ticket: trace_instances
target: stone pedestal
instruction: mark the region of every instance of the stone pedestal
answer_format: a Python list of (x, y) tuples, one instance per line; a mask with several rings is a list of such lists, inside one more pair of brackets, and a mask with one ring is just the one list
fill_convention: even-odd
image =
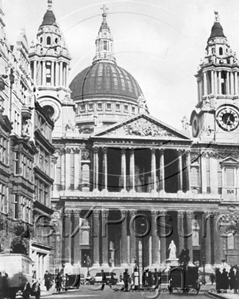
[(170, 258), (166, 259), (166, 264), (172, 266), (178, 266), (178, 258)]

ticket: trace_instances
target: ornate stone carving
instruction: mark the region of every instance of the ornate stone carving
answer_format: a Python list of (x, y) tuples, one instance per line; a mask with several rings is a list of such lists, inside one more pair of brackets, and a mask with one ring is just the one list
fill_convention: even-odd
[(137, 210), (133, 209), (129, 210), (129, 211), (131, 218), (135, 216), (137, 212)]
[(72, 149), (70, 148), (66, 148), (65, 151), (66, 154), (70, 154)]
[(107, 209), (103, 209), (102, 212), (102, 217), (106, 219), (107, 217), (108, 219), (109, 211), (108, 209)]
[[(89, 158), (89, 154), (90, 156), (89, 151), (88, 149), (83, 149), (85, 150), (82, 150), (81, 156), (82, 160), (88, 160)], [(96, 149), (95, 147), (94, 149)]]
[(165, 210), (160, 210), (158, 213), (159, 217), (160, 216), (166, 217), (167, 211)]
[(178, 218), (183, 218), (185, 213), (185, 211), (181, 210), (179, 210), (178, 213)]
[(97, 218), (99, 217), (101, 210), (99, 209), (94, 209), (93, 212), (93, 216)]
[(124, 128), (123, 126), (126, 135), (134, 135), (141, 136), (164, 137), (171, 137), (173, 136), (171, 133), (155, 124), (153, 124), (147, 120), (145, 119), (139, 119), (131, 123), (124, 125)]
[(184, 212), (186, 213), (186, 218), (188, 218), (192, 219), (194, 214), (194, 212), (192, 211), (188, 211)]
[(128, 210), (124, 209), (119, 210), (121, 211), (121, 215), (122, 217), (126, 217), (128, 213)]

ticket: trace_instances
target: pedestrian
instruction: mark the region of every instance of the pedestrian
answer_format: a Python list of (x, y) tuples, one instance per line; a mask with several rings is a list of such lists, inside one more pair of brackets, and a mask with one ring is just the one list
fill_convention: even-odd
[(235, 265), (231, 267), (229, 274), (229, 282), (231, 291), (233, 288), (234, 290), (234, 294), (237, 294), (237, 290), (239, 289), (239, 269), (237, 265)]
[(3, 289), (2, 282), (2, 274), (0, 271), (0, 300), (2, 297), (2, 287)]
[(183, 247), (183, 248), (179, 256), (179, 264), (184, 266), (185, 267), (187, 266), (190, 260), (189, 251), (189, 250), (186, 245), (185, 243)]
[(49, 291), (51, 283), (51, 276), (48, 271), (46, 271), (44, 276), (45, 286), (47, 291)]
[(128, 269), (125, 269), (125, 272), (123, 274), (124, 287), (124, 291), (127, 292), (128, 290), (129, 276)]
[(3, 298), (7, 298), (8, 296), (8, 274), (5, 272), (3, 272), (2, 279), (2, 296)]
[(134, 268), (133, 276), (134, 290), (138, 290), (139, 288), (139, 274), (137, 266)]
[(61, 291), (62, 285), (62, 277), (60, 273), (61, 272), (59, 272), (56, 277), (55, 279), (55, 283), (56, 291), (59, 292)]
[(102, 282), (101, 291), (103, 291), (106, 283), (106, 276), (103, 269), (102, 271), (101, 269)]
[(211, 273), (210, 276), (211, 284), (213, 285), (215, 280), (215, 276), (214, 273)]

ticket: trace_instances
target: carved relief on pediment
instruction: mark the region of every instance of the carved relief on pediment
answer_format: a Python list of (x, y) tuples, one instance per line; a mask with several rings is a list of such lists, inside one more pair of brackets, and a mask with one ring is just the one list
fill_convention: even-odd
[(139, 119), (131, 123), (127, 124), (123, 126), (124, 132), (127, 135), (134, 135), (144, 137), (144, 136), (161, 137), (172, 137), (173, 135), (169, 132), (161, 127), (148, 121), (148, 120), (143, 119)]

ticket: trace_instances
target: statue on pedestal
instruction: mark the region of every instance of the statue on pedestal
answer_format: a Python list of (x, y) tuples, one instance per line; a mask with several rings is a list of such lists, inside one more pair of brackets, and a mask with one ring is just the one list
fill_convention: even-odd
[(169, 259), (176, 259), (176, 246), (173, 240), (172, 240), (169, 246), (170, 253), (169, 254)]

